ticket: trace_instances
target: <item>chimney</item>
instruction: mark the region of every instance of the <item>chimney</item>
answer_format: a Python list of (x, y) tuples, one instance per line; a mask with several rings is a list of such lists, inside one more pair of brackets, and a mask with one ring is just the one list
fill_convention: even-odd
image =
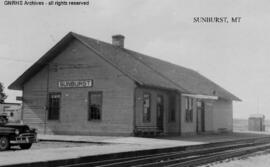
[(126, 38), (122, 35), (118, 34), (119, 35), (113, 35), (112, 38), (112, 45), (122, 48), (124, 48), (124, 38)]

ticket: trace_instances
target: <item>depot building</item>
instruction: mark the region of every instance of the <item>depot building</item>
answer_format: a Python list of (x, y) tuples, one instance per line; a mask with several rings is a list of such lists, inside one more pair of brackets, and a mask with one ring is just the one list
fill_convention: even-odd
[(233, 101), (240, 101), (240, 99), (197, 72), (190, 69), (124, 48), (124, 36), (120, 35), (113, 36), (111, 44), (70, 32), (10, 85), (9, 89), (22, 90), (22, 118), (25, 123), (38, 129), (38, 133), (57, 134), (98, 135), (133, 135), (149, 133), (158, 134), (177, 134), (181, 135), (211, 132), (232, 132), (233, 124), (232, 114), (233, 110)]

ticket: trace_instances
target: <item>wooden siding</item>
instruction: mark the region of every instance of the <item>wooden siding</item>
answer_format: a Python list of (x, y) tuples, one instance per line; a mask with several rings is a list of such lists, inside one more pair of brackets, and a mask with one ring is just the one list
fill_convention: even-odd
[(233, 129), (233, 112), (232, 114), (233, 109), (232, 105), (232, 101), (230, 100), (218, 99), (220, 100), (215, 101), (215, 102), (213, 105), (213, 130), (217, 132), (229, 131), (230, 133)]
[[(54, 59), (49, 64), (49, 76), (48, 73), (48, 65), (40, 71), (28, 81), (24, 85), (24, 98), (23, 117), (25, 122), (39, 129), (40, 134), (45, 131), (44, 127), (47, 127), (47, 133), (76, 134), (98, 134), (102, 135), (111, 134), (119, 134), (130, 135), (133, 131), (133, 93), (135, 85), (133, 81), (128, 78), (119, 71), (113, 67), (83, 45), (78, 40), (73, 40), (69, 46), (65, 49)], [(88, 121), (88, 91), (103, 91), (102, 121)], [(60, 121), (47, 121), (47, 113), (45, 109), (46, 105), (47, 91), (47, 83), (49, 92), (61, 92), (61, 98)], [(94, 83), (92, 88), (58, 88), (57, 83), (62, 80), (81, 80), (83, 79), (92, 79)]]

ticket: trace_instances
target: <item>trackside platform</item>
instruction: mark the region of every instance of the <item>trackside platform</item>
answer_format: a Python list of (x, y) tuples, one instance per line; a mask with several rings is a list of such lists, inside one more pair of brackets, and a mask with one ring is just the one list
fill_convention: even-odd
[(52, 148), (37, 150), (24, 150), (12, 151), (0, 152), (0, 166), (11, 166), (15, 167), (41, 163), (40, 166), (48, 166), (45, 164), (50, 164), (54, 162), (61, 161), (67, 161), (71, 159), (76, 159), (84, 157), (84, 158), (94, 156), (108, 155), (112, 154), (127, 153), (139, 151), (141, 154), (144, 151), (148, 151), (160, 149), (176, 148), (185, 147), (185, 148), (190, 147), (198, 146), (211, 143), (230, 141), (247, 139), (256, 138), (270, 137), (270, 134), (266, 133), (262, 134), (246, 133), (243, 132), (239, 133), (224, 134), (214, 135), (203, 135), (184, 137), (175, 136), (155, 138), (127, 137), (120, 137), (98, 136), (78, 136), (56, 135), (39, 135), (38, 137), (41, 141), (74, 142), (81, 142), (86, 143), (88, 142), (92, 144), (88, 146), (78, 147), (56, 148)]

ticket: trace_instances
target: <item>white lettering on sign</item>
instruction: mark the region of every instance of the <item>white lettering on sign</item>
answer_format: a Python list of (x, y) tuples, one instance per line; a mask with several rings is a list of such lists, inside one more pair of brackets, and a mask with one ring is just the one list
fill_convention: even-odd
[(79, 88), (88, 87), (92, 87), (93, 85), (93, 80), (81, 80), (77, 81), (59, 81), (58, 83), (58, 87), (61, 88)]

